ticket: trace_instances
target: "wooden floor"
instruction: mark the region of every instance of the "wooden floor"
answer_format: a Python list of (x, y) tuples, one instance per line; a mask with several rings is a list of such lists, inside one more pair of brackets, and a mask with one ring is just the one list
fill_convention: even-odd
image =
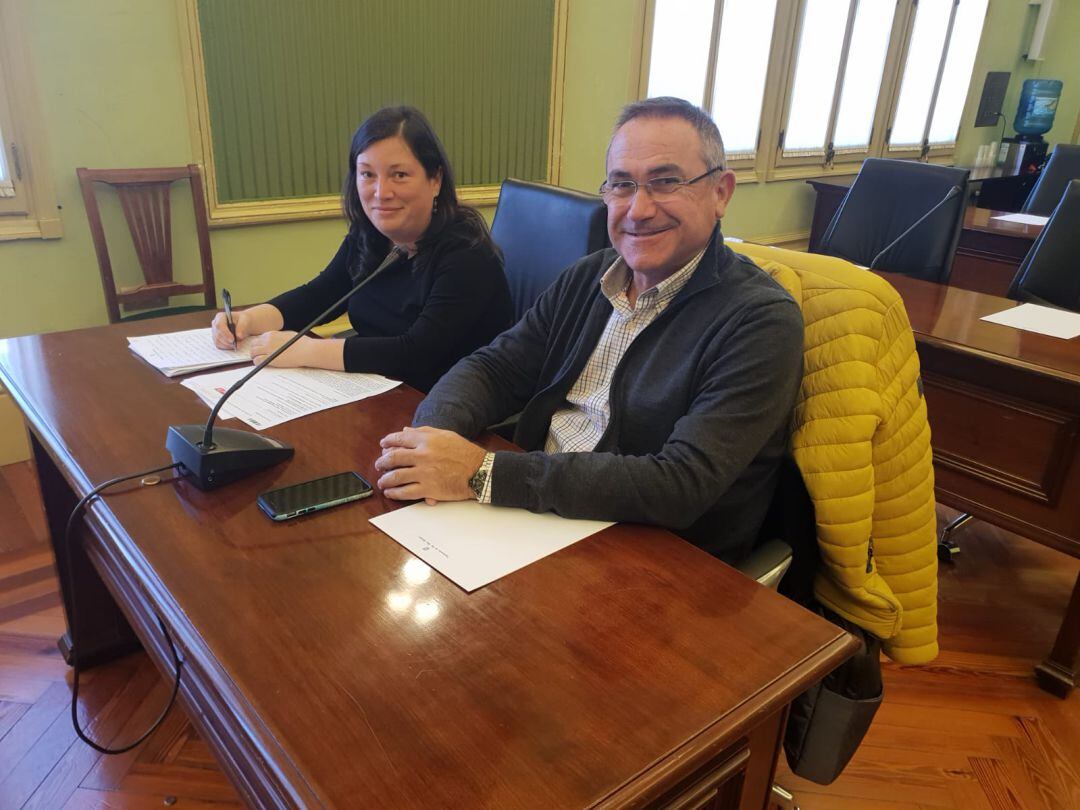
[[(0, 618), (0, 810), (23, 808), (82, 810), (86, 808), (214, 808), (241, 807), (239, 798), (182, 712), (175, 708), (155, 734), (141, 747), (121, 756), (102, 756), (76, 738), (70, 719), (70, 672), (57, 651), (56, 639), (64, 628), (64, 619), (40, 504), (29, 463), (0, 467)], [(81, 679), (80, 717), (89, 737), (113, 747), (122, 746), (142, 733), (160, 712), (169, 691), (145, 655), (140, 653), (90, 671)]]
[[(794, 791), (803, 810), (913, 810), (917, 808), (1080, 810), (1080, 694), (1062, 702), (1035, 687), (1031, 667), (1048, 651), (1080, 565), (1079, 561), (983, 524), (970, 523), (960, 538), (963, 550), (955, 565), (941, 569), (941, 655), (930, 667), (885, 666), (886, 699), (865, 742), (841, 778), (828, 787), (805, 782), (780, 769), (777, 781)], [(69, 673), (54, 645), (64, 623), (39, 503), (29, 464), (0, 467), (0, 747), (0, 808), (219, 808), (239, 805), (238, 799), (181, 711), (175, 709), (161, 728), (141, 748), (120, 757), (101, 756), (75, 738), (69, 715)], [(139, 653), (88, 673), (80, 697), (82, 722), (96, 739), (116, 745), (134, 738), (155, 716), (168, 692), (145, 657)]]

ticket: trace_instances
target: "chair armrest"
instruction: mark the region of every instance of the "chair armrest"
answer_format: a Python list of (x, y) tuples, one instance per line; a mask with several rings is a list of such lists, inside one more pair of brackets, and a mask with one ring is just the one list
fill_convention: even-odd
[(791, 546), (779, 539), (771, 539), (754, 548), (750, 555), (735, 566), (737, 570), (767, 587), (776, 589), (791, 563), (793, 554)]

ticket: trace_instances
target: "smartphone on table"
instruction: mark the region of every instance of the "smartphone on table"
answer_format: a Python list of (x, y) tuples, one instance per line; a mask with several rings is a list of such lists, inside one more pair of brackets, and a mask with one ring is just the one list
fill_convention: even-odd
[(287, 486), (260, 494), (257, 502), (262, 511), (275, 521), (281, 521), (369, 497), (373, 492), (372, 487), (364, 478), (354, 472), (345, 472), (305, 482)]

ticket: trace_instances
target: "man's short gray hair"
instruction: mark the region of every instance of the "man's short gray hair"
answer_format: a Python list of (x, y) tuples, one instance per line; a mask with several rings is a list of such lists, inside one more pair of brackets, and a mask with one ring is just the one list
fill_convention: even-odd
[(702, 158), (709, 170), (716, 167), (726, 168), (725, 152), (722, 138), (717, 126), (708, 114), (699, 107), (683, 99), (666, 96), (647, 99), (625, 105), (620, 113), (614, 128), (615, 133), (629, 121), (639, 118), (679, 118), (691, 124), (699, 135), (702, 145)]

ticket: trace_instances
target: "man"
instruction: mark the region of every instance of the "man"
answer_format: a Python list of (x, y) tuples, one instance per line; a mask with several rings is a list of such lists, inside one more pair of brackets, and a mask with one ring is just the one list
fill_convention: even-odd
[[(671, 529), (716, 556), (734, 562), (750, 550), (773, 492), (801, 374), (803, 331), (799, 307), (767, 274), (723, 245), (718, 224), (734, 192), (734, 173), (724, 169), (723, 144), (714, 122), (701, 110), (679, 99), (659, 98), (628, 105), (620, 115), (607, 153), (607, 178), (601, 190), (608, 207), (608, 228), (613, 248), (583, 258), (562, 274), (518, 324), (452, 368), (418, 407), (413, 426), (383, 438), (378, 485), (389, 498), (436, 501), (469, 499), (574, 517), (655, 524)], [(488, 452), (466, 439), (520, 411), (514, 441), (528, 452)]]

